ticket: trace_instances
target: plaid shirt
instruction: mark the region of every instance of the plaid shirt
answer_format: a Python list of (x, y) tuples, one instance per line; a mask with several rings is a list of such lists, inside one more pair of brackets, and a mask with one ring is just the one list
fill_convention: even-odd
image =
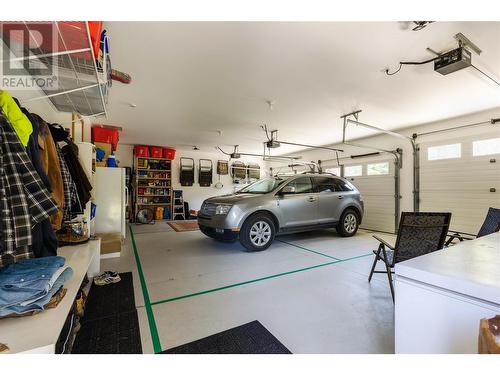
[(2, 257), (9, 255), (17, 259), (30, 257), (29, 247), (32, 243), (32, 234), (31, 230), (34, 225), (46, 219), (59, 209), (38, 175), (16, 133), (1, 110), (0, 112), (0, 175), (0, 203), (2, 212), (1, 225), (2, 232), (1, 237), (2, 241), (0, 263)]
[(61, 147), (56, 142), (57, 157), (58, 155), (63, 183), (64, 200), (63, 211), (63, 221), (68, 221), (72, 220), (72, 208), (78, 199), (77, 194), (76, 187), (73, 180), (68, 168), (67, 164), (62, 153)]

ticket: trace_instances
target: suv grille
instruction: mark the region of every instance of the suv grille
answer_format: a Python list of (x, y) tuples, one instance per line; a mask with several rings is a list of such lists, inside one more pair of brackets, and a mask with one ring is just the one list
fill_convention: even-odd
[(204, 216), (208, 216), (210, 217), (215, 215), (216, 211), (217, 204), (211, 203), (204, 203), (201, 208), (201, 214)]

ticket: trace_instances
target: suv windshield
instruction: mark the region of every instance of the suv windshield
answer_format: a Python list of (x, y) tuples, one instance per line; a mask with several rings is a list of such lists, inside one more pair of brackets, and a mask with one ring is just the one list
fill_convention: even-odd
[(264, 194), (272, 191), (284, 183), (287, 180), (277, 177), (267, 178), (255, 182), (244, 188), (236, 192), (239, 193), (263, 194)]

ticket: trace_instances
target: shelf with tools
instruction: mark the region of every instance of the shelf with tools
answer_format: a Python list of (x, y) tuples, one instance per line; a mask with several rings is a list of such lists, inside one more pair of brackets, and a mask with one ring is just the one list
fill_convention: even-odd
[[(151, 209), (154, 218), (172, 218), (172, 161), (165, 158), (138, 156), (134, 156), (134, 171), (135, 175), (134, 182), (134, 216), (137, 217), (138, 212), (144, 209)], [(168, 215), (163, 211), (168, 209)]]

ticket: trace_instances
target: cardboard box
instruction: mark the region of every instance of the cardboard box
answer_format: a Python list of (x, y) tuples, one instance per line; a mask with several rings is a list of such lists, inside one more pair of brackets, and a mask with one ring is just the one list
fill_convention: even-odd
[(105, 156), (103, 160), (106, 160), (108, 156), (112, 154), (112, 145), (107, 143), (98, 142), (94, 142), (96, 149), (103, 149), (101, 150), (105, 151)]
[(122, 245), (122, 238), (121, 233), (107, 233), (103, 234), (96, 234), (96, 237), (99, 237), (101, 240), (101, 255), (116, 256), (120, 256), (121, 249)]

